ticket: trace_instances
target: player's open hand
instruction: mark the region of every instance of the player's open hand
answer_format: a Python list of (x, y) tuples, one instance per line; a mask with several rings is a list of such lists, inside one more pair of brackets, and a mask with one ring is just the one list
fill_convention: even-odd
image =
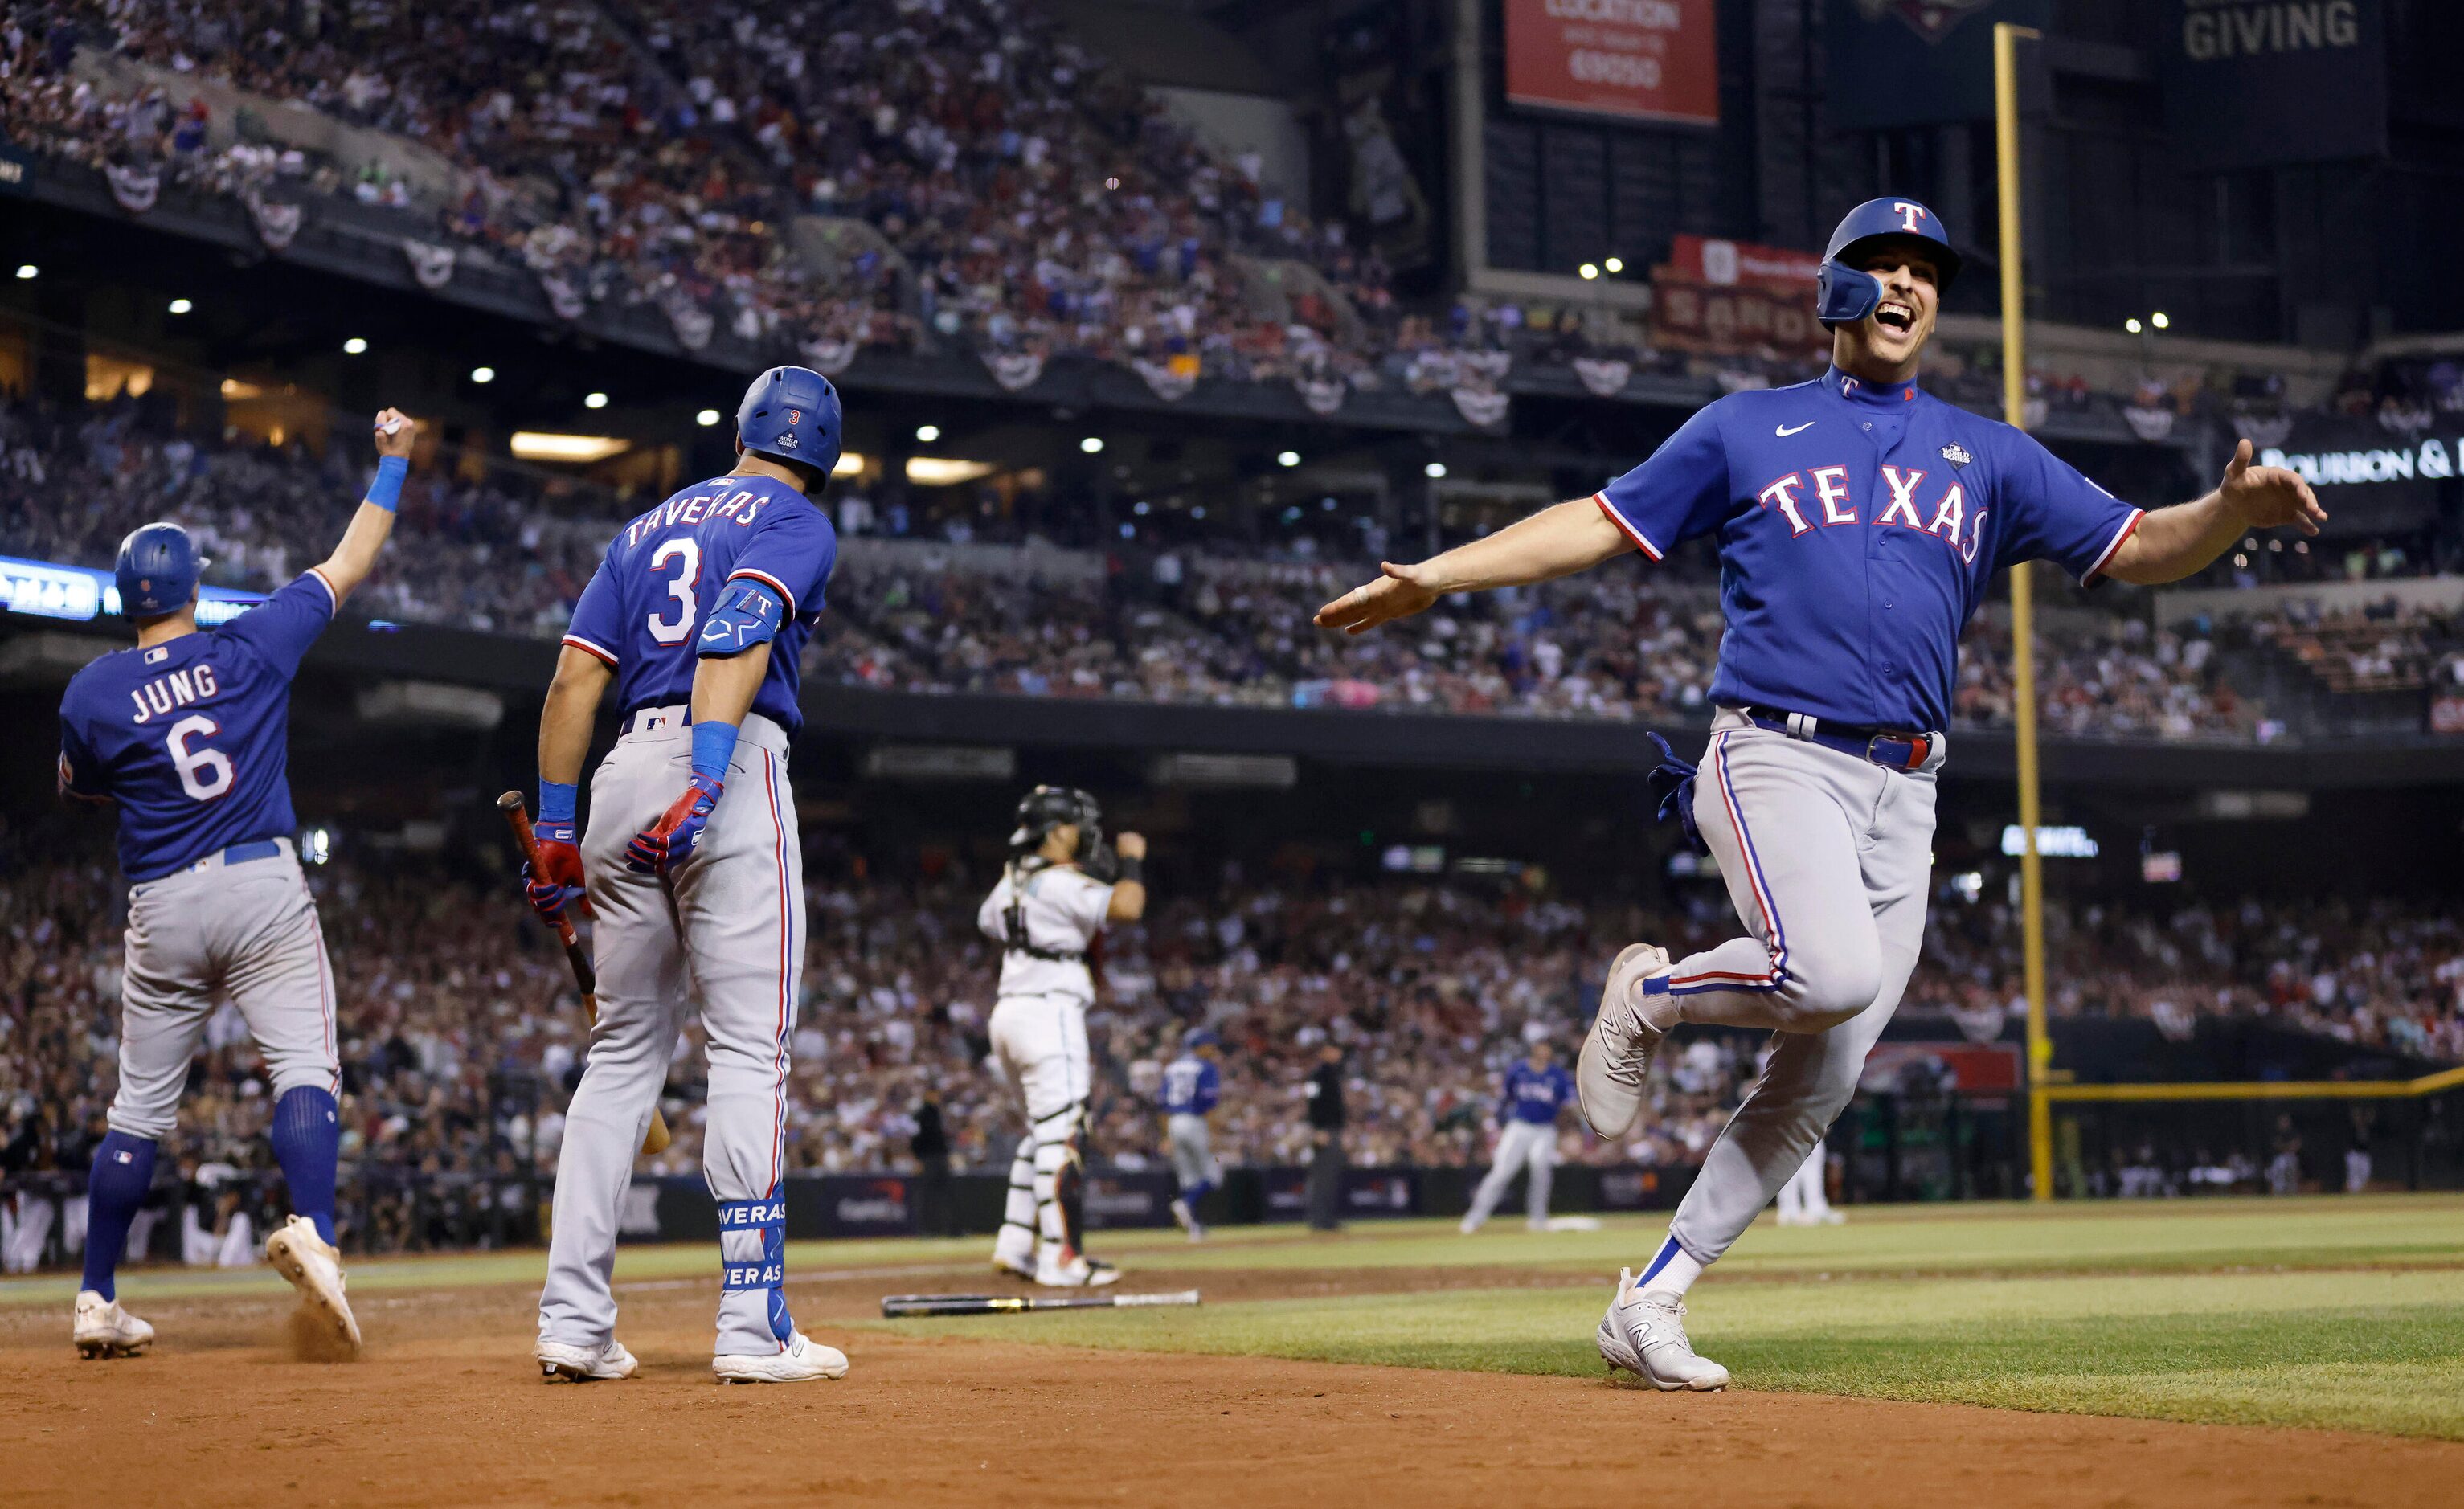
[(1382, 561), (1381, 578), (1354, 589), (1318, 609), (1313, 622), (1320, 627), (1341, 629), (1348, 634), (1358, 635), (1386, 623), (1415, 615), (1430, 607), (1440, 594), (1422, 580), (1425, 564), (1400, 565)]
[(2318, 536), (2327, 516), (2311, 488), (2299, 474), (2285, 468), (2253, 465), (2253, 443), (2244, 437), (2225, 471), (2220, 491), (2226, 505), (2251, 528), (2261, 529), (2297, 525), (2305, 536)]
[(381, 411), (376, 417), (374, 424), (375, 448), (380, 456), (408, 457), (417, 432), (416, 423), (401, 410), (389, 407)]

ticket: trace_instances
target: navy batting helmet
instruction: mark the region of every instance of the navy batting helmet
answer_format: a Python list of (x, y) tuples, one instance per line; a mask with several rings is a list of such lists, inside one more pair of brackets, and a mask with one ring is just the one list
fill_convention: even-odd
[(1220, 1046), (1221, 1040), (1216, 1033), (1204, 1027), (1192, 1027), (1183, 1034), (1182, 1044), (1184, 1048), (1193, 1051), (1201, 1047)]
[(1817, 318), (1826, 325), (1856, 322), (1872, 314), (1881, 300), (1881, 287), (1875, 277), (1848, 261), (1872, 242), (1892, 238), (1908, 238), (1926, 243), (1926, 251), (1937, 268), (1937, 291), (1947, 293), (1962, 267), (1962, 257), (1951, 245), (1938, 214), (1913, 200), (1882, 198), (1860, 204), (1843, 218), (1831, 237), (1818, 276)]
[(803, 366), (782, 365), (767, 370), (749, 385), (737, 413), (737, 434), (746, 451), (775, 460), (815, 468), (826, 478), (838, 462), (842, 450), (843, 414), (841, 402), (831, 383), (819, 372)]
[(205, 564), (189, 534), (176, 523), (157, 522), (134, 530), (121, 542), (114, 567), (121, 615), (132, 618), (155, 617), (174, 612), (191, 601)]

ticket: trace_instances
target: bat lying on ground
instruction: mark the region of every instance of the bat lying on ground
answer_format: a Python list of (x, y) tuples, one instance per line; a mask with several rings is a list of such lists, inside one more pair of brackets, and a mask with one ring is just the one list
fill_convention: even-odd
[(974, 1295), (913, 1295), (885, 1297), (881, 1307), (886, 1318), (970, 1315), (1051, 1310), (1172, 1306), (1196, 1306), (1201, 1302), (1199, 1290), (1166, 1293), (1049, 1297)]
[[(595, 966), (582, 948), (570, 919), (560, 915), (555, 926), (591, 1022), (596, 1023)], [(536, 870), (538, 860), (537, 841), (521, 792), (509, 790), (498, 798), (496, 806), (505, 820), (520, 855)], [(640, 1150), (646, 1155), (655, 1155), (666, 1150), (672, 1137), (662, 1113), (655, 1106)]]

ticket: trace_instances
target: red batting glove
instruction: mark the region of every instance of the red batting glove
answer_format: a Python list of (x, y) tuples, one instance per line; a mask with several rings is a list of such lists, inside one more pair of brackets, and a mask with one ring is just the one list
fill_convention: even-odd
[(566, 904), (578, 902), (584, 916), (589, 913), (583, 862), (577, 843), (577, 829), (575, 823), (540, 821), (533, 824), (539, 860), (536, 866), (526, 863), (523, 871), (525, 896), (535, 912), (552, 927), (561, 920)]
[(627, 867), (637, 872), (666, 875), (692, 856), (725, 783), (717, 778), (696, 772), (688, 790), (666, 810), (657, 821), (635, 836), (626, 848)]

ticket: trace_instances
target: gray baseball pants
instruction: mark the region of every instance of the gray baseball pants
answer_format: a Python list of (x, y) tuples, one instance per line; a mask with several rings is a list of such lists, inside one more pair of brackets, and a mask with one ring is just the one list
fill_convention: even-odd
[(227, 995), (242, 1016), (266, 1062), (274, 1104), (294, 1087), (312, 1086), (339, 1093), (334, 984), (317, 912), (289, 839), (276, 855), (229, 865), (218, 855), (180, 872), (132, 886), (124, 950), (120, 1082), (107, 1120), (113, 1130), (158, 1141), (173, 1129), (190, 1064), (218, 995)]
[(715, 1351), (720, 1355), (778, 1353), (794, 1334), (782, 1294), (784, 1135), (789, 1046), (805, 941), (801, 851), (782, 729), (759, 715), (744, 720), (723, 793), (692, 857), (664, 879), (626, 868), (624, 847), (688, 788), (692, 734), (678, 709), (641, 713), (595, 772), (583, 856), (594, 915), (599, 1013), (582, 1080), (569, 1107), (557, 1175), (548, 1276), (539, 1305), (541, 1340), (596, 1346), (612, 1337), (617, 1309), (610, 1285), (621, 1201), (690, 1007), (698, 1003), (710, 1062), (704, 1138), (704, 1174), (721, 1214), (722, 1278)]
[(1683, 1020), (1771, 1029), (1777, 1034), (1766, 1067), (1712, 1148), (1670, 1228), (1681, 1248), (1705, 1265), (1721, 1257), (1804, 1162), (1856, 1089), (1866, 1056), (1895, 1011), (1921, 951), (1930, 879), (1939, 742), (1923, 770), (1900, 771), (1756, 725), (1725, 709), (1718, 716), (1694, 794), (1694, 815), (1750, 934), (1680, 960), (1666, 982)]

